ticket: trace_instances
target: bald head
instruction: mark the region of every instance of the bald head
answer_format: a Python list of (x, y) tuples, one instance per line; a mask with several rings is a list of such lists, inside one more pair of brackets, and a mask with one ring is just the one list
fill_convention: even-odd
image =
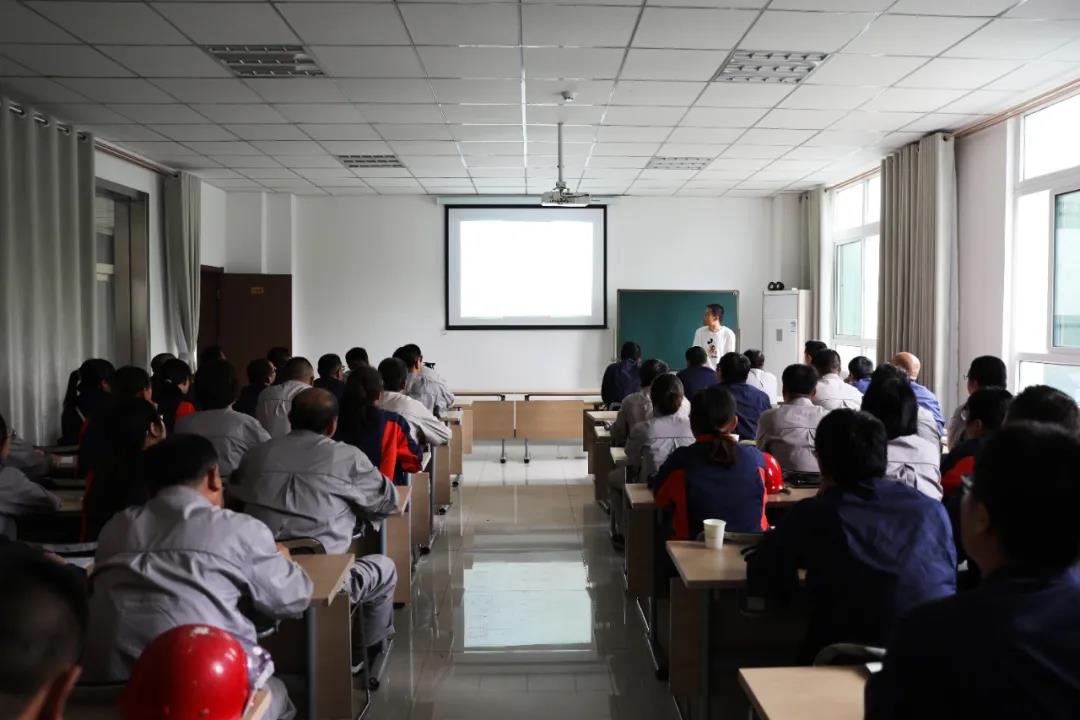
[(921, 369), (921, 363), (917, 356), (908, 352), (900, 352), (895, 355), (892, 360), (892, 364), (905, 370), (912, 381), (916, 380)]
[(305, 430), (331, 437), (335, 434), (338, 414), (338, 404), (334, 395), (328, 391), (316, 388), (310, 388), (299, 393), (293, 398), (289, 417), (290, 423), (293, 429)]

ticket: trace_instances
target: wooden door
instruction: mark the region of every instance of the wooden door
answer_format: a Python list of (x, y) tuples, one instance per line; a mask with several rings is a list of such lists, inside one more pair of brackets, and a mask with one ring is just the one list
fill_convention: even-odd
[(253, 359), (263, 357), (270, 348), (276, 346), (292, 347), (291, 275), (236, 274), (226, 273), (221, 276), (221, 286), (219, 343), (227, 356), (237, 368), (242, 369)]
[(200, 309), (197, 347), (200, 352), (210, 346), (220, 344), (220, 317), (221, 280), (224, 268), (202, 265), (200, 275)]

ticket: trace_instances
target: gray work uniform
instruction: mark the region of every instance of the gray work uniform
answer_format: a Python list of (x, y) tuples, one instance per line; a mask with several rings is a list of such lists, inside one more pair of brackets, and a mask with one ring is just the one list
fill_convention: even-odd
[(816, 387), (816, 392), (812, 402), (830, 411), (842, 408), (857, 410), (861, 409), (863, 394), (854, 386), (844, 382), (837, 373), (829, 373), (819, 380)]
[(36, 479), (46, 476), (50, 469), (50, 457), (44, 453), (37, 451), (32, 444), (18, 436), (12, 438), (11, 451), (5, 465), (19, 469), (29, 478)]
[(405, 394), (419, 401), (431, 412), (436, 412), (441, 416), (453, 405), (455, 398), (444, 379), (432, 368), (422, 365), (419, 373), (409, 373), (406, 380)]
[(935, 444), (940, 448), (941, 440), (941, 434), (937, 424), (929, 410), (919, 405), (917, 416), (917, 435)]
[[(230, 493), (244, 504), (244, 511), (265, 523), (277, 539), (312, 538), (319, 541), (329, 554), (348, 554), (359, 521), (363, 519), (379, 520), (395, 512), (399, 501), (396, 489), (359, 449), (312, 432), (298, 429), (285, 436), (257, 446), (248, 452), (231, 478)], [(349, 594), (353, 604), (364, 603), (365, 640), (370, 645), (380, 642), (393, 633), (393, 595), (397, 580), (394, 562), (382, 555), (369, 555), (355, 560)]]
[(451, 438), (451, 430), (445, 423), (436, 418), (432, 412), (419, 401), (402, 393), (390, 391), (384, 391), (379, 406), (384, 410), (397, 413), (405, 419), (409, 426), (413, 440), (420, 444), (437, 445), (447, 444)]
[[(650, 388), (642, 388), (641, 390), (630, 395), (623, 399), (615, 421), (610, 430), (612, 447), (624, 447), (627, 443), (631, 429), (638, 423), (652, 417), (652, 402), (650, 396)], [(675, 415), (689, 419), (690, 402), (684, 397), (682, 405)]]
[(814, 451), (816, 429), (821, 420), (829, 412), (823, 406), (815, 405), (809, 397), (797, 397), (791, 401), (782, 403), (779, 407), (764, 412), (759, 419), (756, 438), (757, 449), (774, 456), (784, 473), (819, 473), (819, 466)]
[(291, 426), (288, 418), (291, 408), (293, 398), (311, 386), (305, 383), (293, 380), (289, 380), (282, 384), (269, 386), (260, 393), (257, 403), (255, 417), (266, 430), (272, 438), (282, 437), (290, 432)]
[(932, 442), (918, 435), (907, 435), (888, 441), (886, 477), (900, 482), (913, 488), (934, 499), (941, 500), (943, 493), (941, 482), (940, 463), (941, 457), (940, 444)]
[(947, 424), (947, 443), (950, 450), (955, 448), (961, 443), (966, 440), (966, 401), (955, 409)]
[(228, 408), (200, 411), (183, 417), (177, 420), (174, 431), (178, 434), (190, 434), (202, 436), (211, 442), (217, 452), (219, 460), (219, 471), (223, 477), (228, 477), (233, 473), (248, 449), (270, 439), (269, 433), (255, 418)]
[(755, 368), (750, 370), (746, 383), (767, 393), (771, 405), (776, 406), (780, 398), (778, 398), (778, 384), (777, 377), (773, 374), (762, 369)]
[(16, 518), (31, 513), (57, 511), (61, 509), (61, 500), (55, 495), (27, 478), (19, 468), (3, 465), (0, 469), (0, 536), (15, 540), (17, 533)]
[[(654, 416), (636, 424), (631, 430), (625, 448), (628, 466), (639, 469), (638, 482), (645, 482), (654, 475), (670, 454), (677, 448), (693, 444), (695, 439), (688, 419), (677, 413), (669, 416)], [(634, 482), (635, 478), (627, 478), (627, 482)]]
[[(161, 633), (183, 624), (206, 624), (227, 630), (248, 649), (257, 644), (255, 624), (240, 610), (243, 603), (269, 618), (297, 617), (309, 606), (313, 583), (304, 571), (279, 551), (267, 526), (252, 517), (216, 507), (192, 487), (176, 486), (163, 489), (144, 505), (126, 509), (112, 518), (101, 531), (91, 582), (88, 635), (83, 658), (83, 678), (89, 682), (114, 682), (126, 680), (143, 649)], [(281, 683), (272, 683), (273, 707), (281, 717), (290, 717), (291, 705)]]

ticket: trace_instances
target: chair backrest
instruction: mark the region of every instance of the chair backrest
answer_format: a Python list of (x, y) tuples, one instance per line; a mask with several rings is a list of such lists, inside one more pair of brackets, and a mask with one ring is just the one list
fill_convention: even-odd
[(813, 666), (855, 665), (870, 662), (881, 662), (887, 653), (884, 648), (863, 645), (851, 643), (835, 643), (824, 648), (814, 657)]
[(290, 553), (301, 555), (325, 554), (325, 549), (321, 542), (313, 538), (295, 538), (280, 541), (282, 545), (289, 549)]

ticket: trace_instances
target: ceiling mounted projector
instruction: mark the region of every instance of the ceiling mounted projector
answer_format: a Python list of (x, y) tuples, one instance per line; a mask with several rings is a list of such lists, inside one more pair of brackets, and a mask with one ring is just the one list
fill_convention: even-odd
[(573, 208), (588, 207), (592, 201), (589, 193), (574, 193), (569, 190), (563, 178), (563, 162), (562, 123), (557, 123), (558, 154), (558, 178), (555, 188), (541, 196), (541, 207), (568, 207)]

